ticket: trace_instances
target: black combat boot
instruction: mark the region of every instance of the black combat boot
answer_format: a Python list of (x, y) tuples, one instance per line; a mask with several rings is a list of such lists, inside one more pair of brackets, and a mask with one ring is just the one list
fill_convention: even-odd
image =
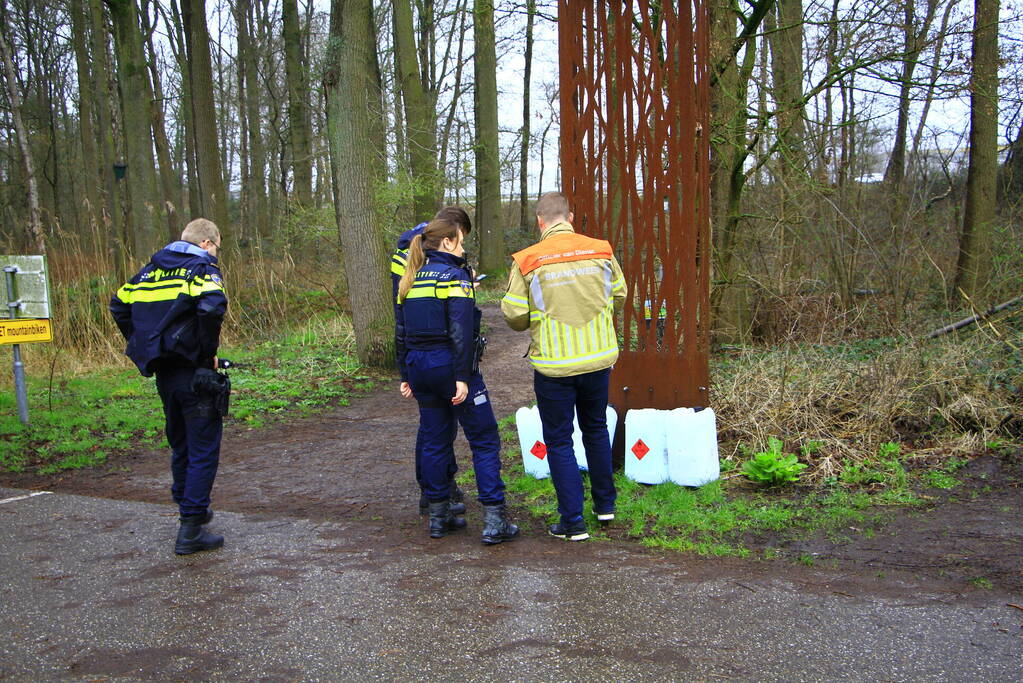
[(484, 514), (482, 540), (483, 544), (496, 544), (506, 541), (514, 540), (518, 536), (519, 528), (508, 521), (504, 503), (493, 505), (483, 505)]
[[(454, 515), (464, 515), (466, 511), (466, 506), (461, 502), (453, 502), (453, 496), (450, 505), (450, 512)], [(424, 493), (421, 495), (419, 502), (419, 511), (420, 515), (427, 515), (429, 511), (429, 502)], [(459, 500), (461, 500), (462, 493), (456, 486), (455, 490), (458, 490)]]
[(212, 518), (211, 512), (202, 514), (190, 515), (181, 515), (180, 520), (180, 526), (174, 552), (179, 555), (184, 555), (206, 550), (216, 549), (222, 547), (224, 540), (223, 536), (211, 533), (204, 529), (202, 525), (207, 517)]
[(429, 529), (431, 538), (442, 538), (447, 532), (465, 528), (466, 522), (463, 517), (457, 517), (452, 514), (450, 508), (450, 502), (446, 500), (441, 502), (429, 503)]
[(450, 500), (453, 506), (456, 504), (464, 504), (464, 493), (459, 487), (454, 477), (449, 480)]

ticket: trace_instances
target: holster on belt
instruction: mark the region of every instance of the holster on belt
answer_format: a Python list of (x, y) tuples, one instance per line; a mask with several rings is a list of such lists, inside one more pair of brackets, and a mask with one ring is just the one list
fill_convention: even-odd
[(228, 375), (208, 368), (197, 368), (193, 377), (191, 385), (192, 391), (202, 398), (210, 400), (221, 417), (228, 416), (231, 390), (231, 383)]
[(479, 372), (480, 363), (484, 353), (485, 348), (487, 344), (487, 339), (483, 336), (477, 333), (474, 338), (474, 351), (472, 369), (473, 375)]

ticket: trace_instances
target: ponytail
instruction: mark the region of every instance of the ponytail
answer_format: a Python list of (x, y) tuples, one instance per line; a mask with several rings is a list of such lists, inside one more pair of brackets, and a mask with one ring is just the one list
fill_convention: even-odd
[(404, 273), (399, 283), (398, 292), (398, 301), (402, 303), (413, 284), (417, 273), (419, 269), (425, 262), (425, 254), (422, 245), (423, 239), (421, 234), (415, 236), (411, 242), (408, 252), (408, 256)]
[(459, 223), (443, 218), (435, 218), (423, 229), (422, 233), (414, 237), (409, 247), (408, 256), (405, 271), (399, 283), (398, 294), (398, 301), (403, 302), (414, 283), (417, 273), (426, 261), (425, 250), (437, 250), (445, 239), (457, 240), (462, 229)]

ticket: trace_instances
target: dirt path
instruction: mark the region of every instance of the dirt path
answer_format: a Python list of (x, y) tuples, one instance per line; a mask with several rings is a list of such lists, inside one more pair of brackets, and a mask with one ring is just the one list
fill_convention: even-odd
[[(350, 405), (308, 418), (287, 420), (255, 431), (236, 424), (227, 426), (213, 499), (215, 508), (249, 513), (293, 516), (314, 519), (345, 519), (388, 520), (388, 528), (420, 525), (413, 511), (419, 497), (414, 479), (413, 454), (418, 414), (414, 400), (401, 399), (395, 378), (393, 390), (383, 390), (354, 398)], [(159, 503), (167, 503), (170, 480), (165, 449), (124, 456), (93, 470), (65, 472), (55, 477), (0, 474), (1, 484), (19, 488), (41, 488), (101, 497)], [(484, 319), (490, 343), (483, 368), (498, 418), (511, 413), (532, 399), (532, 376), (522, 355), (529, 339), (507, 328), (496, 306), (487, 306)], [(460, 433), (456, 447), (459, 463), (469, 462), (468, 446)]]
[[(413, 477), (413, 451), (417, 414), (414, 402), (401, 399), (396, 387), (353, 399), (351, 405), (306, 419), (291, 420), (255, 431), (229, 425), (224, 440), (221, 468), (214, 492), (214, 506), (219, 509), (265, 516), (359, 522), (366, 535), (349, 539), (355, 544), (371, 542), (382, 547), (432, 549), (415, 509), (418, 494)], [(807, 555), (853, 579), (861, 579), (880, 591), (877, 579), (896, 574), (929, 584), (966, 588), (989, 581), (1006, 590), (1023, 592), (1023, 467), (1018, 456), (1013, 459), (980, 458), (964, 468), (965, 483), (949, 494), (942, 494), (927, 511), (902, 512), (872, 538), (850, 529), (848, 537), (813, 539), (783, 546), (789, 556)], [(122, 457), (104, 467), (46, 478), (0, 474), (0, 485), (18, 488), (41, 488), (105, 498), (169, 504), (169, 475), (165, 450)], [(505, 326), (495, 305), (484, 308), (490, 343), (483, 370), (499, 418), (532, 401), (532, 374), (522, 356), (528, 340), (525, 334), (512, 332)], [(543, 535), (542, 525), (517, 514), (527, 533), (516, 553), (548, 555), (550, 545), (536, 541)], [(750, 574), (772, 573), (789, 576), (793, 565), (782, 560), (772, 563), (748, 563)], [(612, 533), (612, 542), (631, 552), (651, 555), (646, 551)], [(685, 562), (692, 572), (692, 557), (664, 554), (661, 559), (668, 565)], [(468, 449), (461, 435), (457, 447), (459, 463), (468, 462)], [(463, 537), (465, 545), (477, 542), (474, 532)]]

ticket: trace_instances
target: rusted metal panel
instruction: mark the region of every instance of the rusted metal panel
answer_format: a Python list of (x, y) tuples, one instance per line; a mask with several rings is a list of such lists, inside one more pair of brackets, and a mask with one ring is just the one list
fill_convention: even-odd
[(651, 407), (664, 409), (708, 405), (710, 236), (709, 155), (709, 70), (708, 18), (706, 0), (677, 3), (642, 0), (560, 0), (559, 9), (561, 160), (563, 187), (573, 208), (577, 231), (609, 240), (622, 263), (629, 289), (629, 299), (618, 322), (622, 352), (611, 378), (611, 401), (623, 417), (627, 409)]

